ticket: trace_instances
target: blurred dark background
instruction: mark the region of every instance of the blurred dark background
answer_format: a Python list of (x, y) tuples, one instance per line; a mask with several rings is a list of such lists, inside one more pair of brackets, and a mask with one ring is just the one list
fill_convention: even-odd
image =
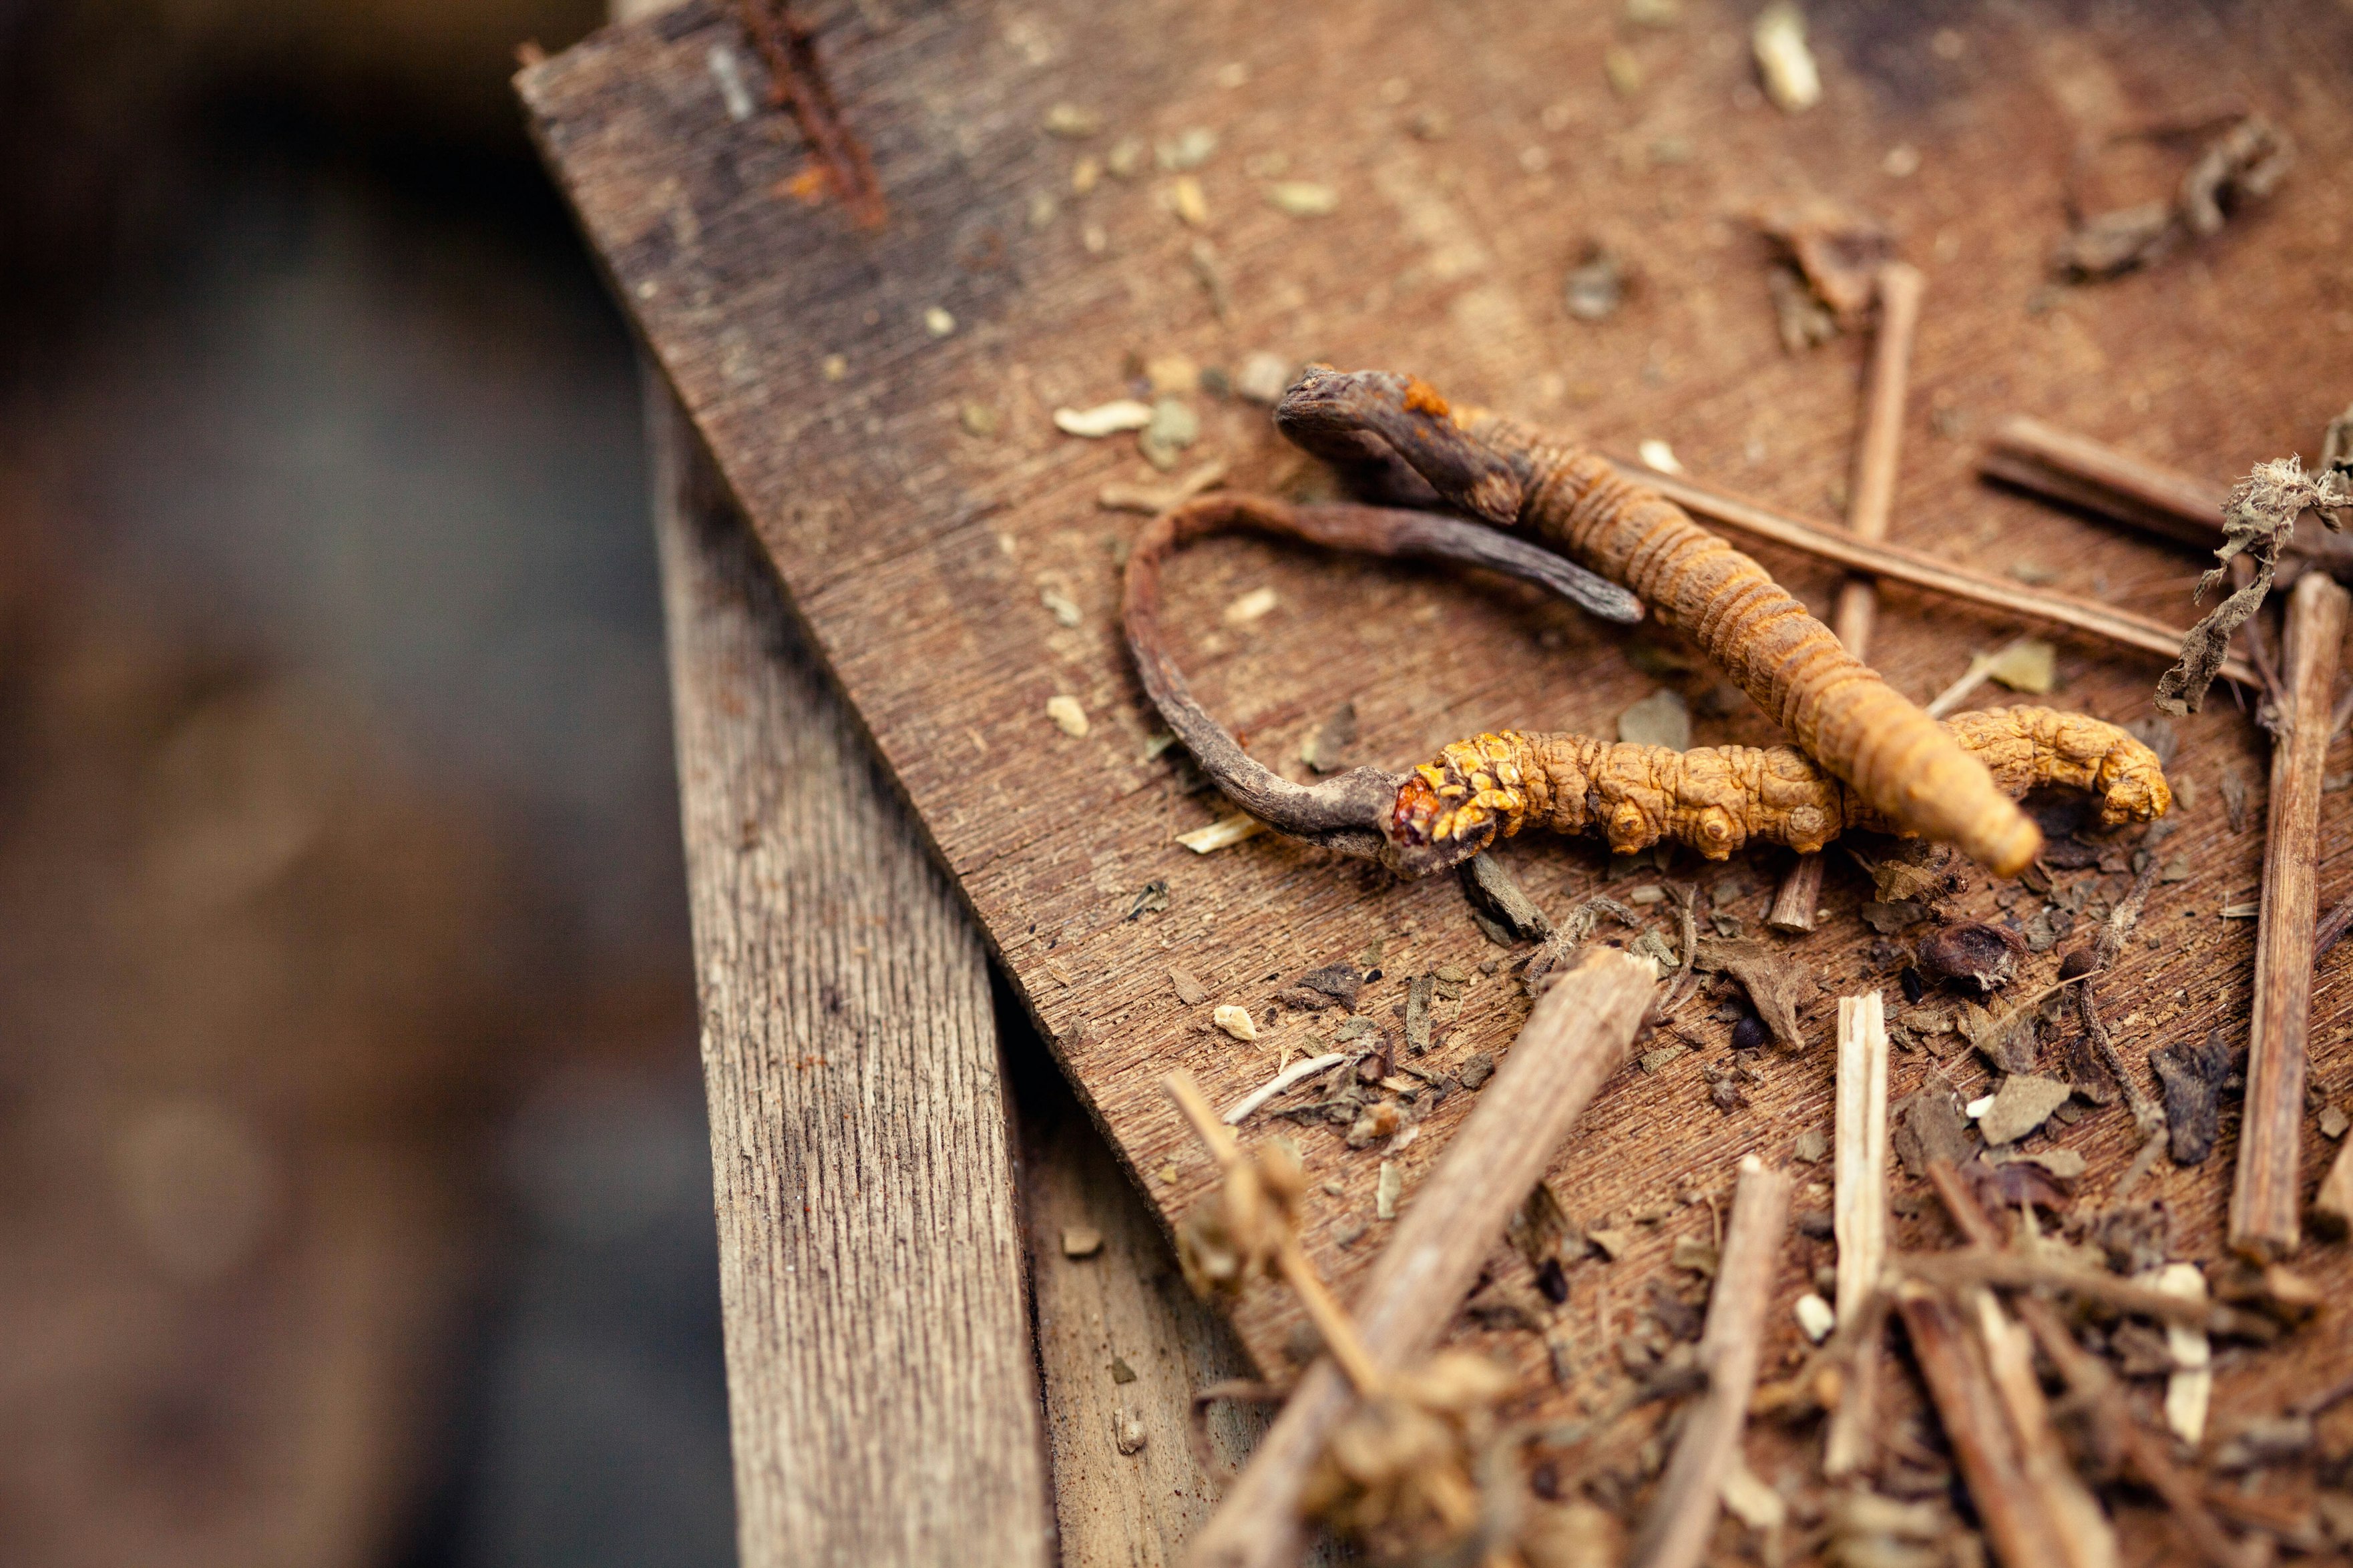
[(0, 1538), (9, 1562), (36, 1564), (704, 1564), (733, 1560), (733, 1528), (711, 1212), (659, 618), (632, 349), (526, 144), (505, 83), (521, 41), (561, 48), (598, 24), (600, 7), (558, 0), (0, 4)]

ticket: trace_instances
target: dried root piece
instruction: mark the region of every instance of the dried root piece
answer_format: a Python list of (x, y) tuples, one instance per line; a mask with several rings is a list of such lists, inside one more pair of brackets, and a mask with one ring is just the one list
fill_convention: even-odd
[(1277, 406), (1277, 425), (1295, 442), (1403, 500), (1442, 501), (1503, 528), (1519, 529), (1636, 593), (1666, 623), (1685, 630), (1799, 745), (1885, 819), (1909, 833), (1952, 842), (1993, 871), (2009, 876), (2023, 870), (2042, 846), (2038, 829), (1950, 734), (1857, 659), (1759, 564), (1701, 527), (1678, 507), (1622, 474), (1600, 455), (1553, 441), (1496, 416), (1455, 409), (1420, 381), (1388, 373), (1311, 367)]
[[(1567, 834), (1601, 833), (1618, 852), (1635, 852), (1665, 839), (1685, 845), (1715, 860), (1758, 842), (1815, 851), (1845, 830), (1906, 831), (1796, 748), (1702, 747), (1684, 752), (1608, 742), (1578, 735), (1504, 731), (1450, 745), (1404, 781), (1388, 825), (1393, 863), (1409, 873), (1453, 863), (1533, 823)], [(2153, 820), (2169, 808), (2171, 795), (2154, 752), (2128, 732), (2094, 718), (2021, 706), (1961, 714), (1940, 726), (1962, 756), (1983, 765), (1996, 789), (2012, 799), (2040, 785), (2066, 784), (2099, 795), (2104, 823)]]

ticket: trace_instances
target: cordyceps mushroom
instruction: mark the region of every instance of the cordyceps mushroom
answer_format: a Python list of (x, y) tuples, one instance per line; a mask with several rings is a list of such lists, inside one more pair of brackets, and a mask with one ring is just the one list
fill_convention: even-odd
[[(1147, 693), (1204, 771), (1235, 804), (1281, 833), (1419, 876), (1451, 867), (1532, 824), (1570, 834), (1599, 833), (1621, 853), (1671, 839), (1718, 860), (1756, 843), (1813, 851), (1852, 828), (1915, 834), (1915, 824), (1886, 813), (1796, 747), (1703, 747), (1683, 752), (1563, 733), (1489, 732), (1445, 747), (1435, 760), (1401, 774), (1363, 766), (1309, 786), (1282, 779), (1250, 756), (1199, 704), (1164, 645), (1159, 618), (1161, 571), (1167, 557), (1186, 542), (1243, 528), (1383, 554), (1419, 554), (1485, 565), (1535, 580), (1616, 620), (1638, 614), (1557, 557), (1521, 545), (1552, 565), (1474, 546), (1465, 535), (1485, 534), (1489, 544), (1519, 542), (1442, 515), (1363, 506), (1296, 506), (1271, 498), (1218, 495), (1194, 500), (1153, 521), (1130, 549), (1122, 608), (1128, 639)], [(2021, 707), (1967, 712), (1929, 729), (2004, 806), (2033, 787), (2063, 784), (2100, 796), (2102, 821), (2113, 825), (2162, 816), (2171, 798), (2156, 753), (2121, 728), (2084, 715)]]
[[(2042, 847), (2040, 832), (1955, 731), (1935, 721), (1858, 659), (1760, 566), (1599, 456), (1482, 411), (1456, 407), (1419, 379), (1385, 372), (1342, 372), (1313, 365), (1277, 405), (1276, 424), (1293, 442), (1338, 466), (1381, 497), (1406, 504), (1442, 504), (1539, 541), (1634, 591), (1665, 623), (1683, 629), (1815, 759), (1884, 823), (1908, 834), (1950, 842), (1999, 875), (2023, 871)], [(1808, 814), (1784, 842), (1814, 837), (1814, 819)]]

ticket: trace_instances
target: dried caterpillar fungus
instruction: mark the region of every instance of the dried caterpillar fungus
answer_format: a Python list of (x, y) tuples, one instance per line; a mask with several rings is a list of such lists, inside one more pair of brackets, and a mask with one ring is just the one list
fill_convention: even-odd
[[(1401, 860), (1451, 864), (1496, 837), (1508, 837), (1532, 824), (1567, 834), (1601, 833), (1616, 851), (1631, 852), (1668, 839), (1718, 859), (1757, 843), (1812, 852), (1845, 830), (1907, 831), (1796, 748), (1704, 747), (1685, 751), (1604, 742), (1579, 735), (1503, 731), (1451, 744), (1400, 784), (1388, 827)], [(2066, 784), (2099, 795), (2104, 823), (2151, 820), (2169, 808), (2170, 792), (2155, 752), (2129, 733), (2103, 721), (2035, 706), (1966, 712), (1938, 727), (1961, 753), (1981, 765), (2007, 800), (2040, 785)]]
[(2000, 875), (2021, 872), (2040, 850), (2040, 831), (1953, 737), (1863, 664), (1762, 568), (1657, 494), (1627, 479), (1601, 456), (1544, 437), (1500, 416), (1451, 406), (1422, 382), (1391, 374), (1311, 368), (1277, 406), (1277, 425), (1296, 442), (1402, 500), (1444, 501), (1504, 528), (1519, 529), (1632, 590), (1666, 623), (1683, 628), (1809, 753), (1891, 823), (1912, 834), (1949, 841)]

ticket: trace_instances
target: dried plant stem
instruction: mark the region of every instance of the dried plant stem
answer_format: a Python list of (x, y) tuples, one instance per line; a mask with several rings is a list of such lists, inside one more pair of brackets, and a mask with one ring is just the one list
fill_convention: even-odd
[[(2220, 487), (2026, 416), (2013, 416), (1997, 430), (1978, 465), (1982, 474), (2161, 537), (2211, 551), (2222, 541), (2221, 520), (2229, 497), (2228, 487)], [(2285, 553), (2306, 555), (2332, 568), (2353, 563), (2353, 539), (2306, 529), (2286, 546)]]
[(2220, 487), (2023, 416), (2010, 417), (1996, 430), (1978, 466), (1982, 474), (2166, 538), (2210, 551), (2218, 543), (2228, 487)]
[[(2077, 1344), (2056, 1304), (2036, 1294), (2021, 1294), (2012, 1302), (2015, 1311), (2060, 1374), (2073, 1402), (2088, 1414), (2094, 1443), (2105, 1460), (2127, 1468), (2172, 1509), (2182, 1537), (2217, 1568), (2246, 1568), (2245, 1559), (2206, 1507), (2196, 1482), (2174, 1465), (2166, 1441), (2139, 1424), (2118, 1381), (2105, 1363)], [(1989, 1250), (2002, 1247), (2002, 1235), (1947, 1161), (1934, 1161), (1927, 1173), (1934, 1188), (1972, 1246)]]
[(1987, 1361), (1985, 1342), (1971, 1331), (1970, 1317), (1936, 1291), (1915, 1280), (1905, 1280), (1895, 1289), (1895, 1305), (1957, 1466), (1995, 1552), (2005, 1568), (2070, 1568), (2061, 1545), (2062, 1527), (2042, 1492), (2031, 1484), (2003, 1397)]
[[(1835, 1085), (1833, 1231), (1837, 1245), (1835, 1310), (1841, 1327), (1863, 1316), (1878, 1290), (1887, 1252), (1887, 1091), (1888, 1046), (1883, 997), (1876, 992), (1839, 998)], [(1825, 1471), (1834, 1479), (1859, 1469), (1867, 1457), (1872, 1406), (1876, 1401), (1883, 1334), (1875, 1331), (1853, 1342), (1851, 1371), (1826, 1437)]]
[(2281, 714), (2274, 749), (2244, 1118), (2229, 1217), (2229, 1241), (2233, 1249), (2268, 1261), (2296, 1247), (2306, 1047), (2316, 920), (2318, 826), (2330, 700), (2351, 597), (2325, 574), (2308, 573), (2289, 594), (2285, 637), (2287, 707)]
[(1700, 1562), (1720, 1510), (1720, 1488), (1737, 1455), (1758, 1363), (1763, 1321), (1782, 1261), (1791, 1180), (1785, 1172), (1767, 1169), (1753, 1153), (1743, 1158), (1698, 1354), (1708, 1381), (1705, 1391), (1688, 1412), (1676, 1447), (1628, 1560), (1632, 1568), (1692, 1568)]
[(1829, 1419), (1824, 1448), (1824, 1470), (1834, 1480), (1863, 1469), (1869, 1461), (1880, 1391), (1887, 1365), (1884, 1351), (1885, 1325), (1893, 1302), (1884, 1290), (1873, 1289), (1851, 1318), (1842, 1314), (1831, 1347), (1832, 1362), (1842, 1368), (1838, 1402)]
[[(1285, 1281), (1298, 1298), (1328, 1350), (1360, 1394), (1372, 1393), (1381, 1383), (1381, 1371), (1366, 1347), (1353, 1321), (1334, 1297), (1306, 1257), (1294, 1234), (1284, 1245), (1276, 1258)], [(1231, 1171), (1242, 1157), (1238, 1139), (1214, 1110), (1188, 1073), (1179, 1070), (1165, 1077), (1162, 1086), (1223, 1171)]]
[(1887, 1106), (1888, 1044), (1883, 997), (1876, 992), (1839, 998), (1835, 1110), (1833, 1227), (1838, 1249), (1835, 1309), (1841, 1320), (1856, 1311), (1878, 1284), (1887, 1254)]
[[(1633, 465), (1620, 465), (1628, 475), (1691, 512), (1743, 533), (1834, 565), (2074, 631), (2169, 659), (2178, 656), (2182, 632), (2156, 619), (2066, 595), (2032, 592), (2003, 580), (1949, 564), (1927, 554), (1887, 542), (1869, 542), (1777, 511), (1752, 501)], [(2253, 668), (2242, 660), (2231, 659), (2221, 666), (2222, 676), (2253, 688), (2259, 683)]]
[(2277, 1328), (2270, 1320), (2224, 1305), (2176, 1295), (2051, 1256), (2007, 1252), (1894, 1253), (1890, 1261), (1897, 1272), (1929, 1286), (1953, 1290), (1971, 1285), (2048, 1289), (2098, 1301), (2119, 1311), (2198, 1330), (2268, 1342), (2277, 1337)]
[(2137, 877), (2132, 888), (2104, 924), (2094, 947), (2094, 966), (2075, 993), (2079, 1017), (2098, 1058), (2123, 1090), (2137, 1132), (2146, 1142), (2163, 1136), (2168, 1122), (2161, 1104), (2146, 1090), (2140, 1075), (2128, 1071), (2100, 1012), (2094, 976), (2109, 967), (2136, 926), (2162, 866), (2157, 856), (2151, 854)]
[[(1616, 1068), (1659, 991), (1650, 962), (1614, 949), (1598, 948), (1541, 995), (1494, 1078), (1398, 1222), (1391, 1242), (1373, 1266), (1357, 1300), (1356, 1328), (1376, 1367), (1393, 1370), (1426, 1351), (1452, 1315), (1491, 1249), (1594, 1093)], [(1322, 1360), (1301, 1379), (1294, 1395), (1262, 1439), (1249, 1465), (1187, 1551), (1190, 1568), (1267, 1568), (1295, 1561), (1301, 1545), (1300, 1492), (1333, 1427), (1350, 1408), (1350, 1390), (1335, 1365)]]
[[(1866, 394), (1863, 421), (1853, 472), (1848, 526), (1856, 538), (1873, 542), (1884, 540), (1888, 530), (1900, 447), (1910, 360), (1926, 279), (1917, 269), (1899, 261), (1883, 265), (1875, 278), (1880, 316)], [(1852, 579), (1841, 586), (1831, 624), (1834, 633), (1855, 657), (1864, 659), (1876, 609), (1875, 590), (1867, 579)]]

